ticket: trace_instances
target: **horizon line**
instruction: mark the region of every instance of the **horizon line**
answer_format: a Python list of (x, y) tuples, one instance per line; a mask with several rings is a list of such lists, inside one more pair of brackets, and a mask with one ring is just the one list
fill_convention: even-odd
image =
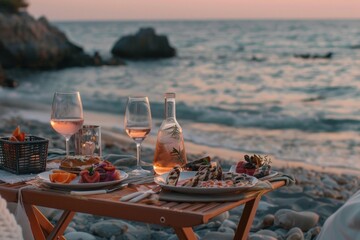
[(180, 19), (49, 19), (49, 20), (57, 22), (95, 22), (93, 21), (100, 22), (113, 22), (117, 21), (128, 22), (140, 22), (145, 21), (158, 22), (162, 22), (169, 21), (167, 22), (186, 21), (190, 21), (188, 22), (195, 21), (270, 21), (307, 21), (353, 21), (360, 20), (360, 16), (359, 18), (201, 18), (187, 19), (189, 18), (184, 19), (178, 18)]

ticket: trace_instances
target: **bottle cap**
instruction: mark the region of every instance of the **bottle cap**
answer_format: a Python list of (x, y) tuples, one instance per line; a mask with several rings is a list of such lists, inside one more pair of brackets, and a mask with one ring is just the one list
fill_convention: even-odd
[(176, 96), (177, 95), (173, 92), (169, 93), (165, 93), (164, 96), (166, 98), (175, 98)]

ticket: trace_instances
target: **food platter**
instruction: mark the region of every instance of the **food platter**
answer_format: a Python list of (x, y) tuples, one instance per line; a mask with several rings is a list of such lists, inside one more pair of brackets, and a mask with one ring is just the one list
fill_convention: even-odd
[[(166, 184), (166, 180), (169, 173), (165, 173), (154, 178), (155, 183), (159, 184), (163, 189), (182, 193), (195, 194), (211, 194), (232, 193), (244, 191), (254, 186), (258, 181), (259, 180), (254, 177), (249, 176), (249, 181), (245, 184), (241, 186), (229, 187), (189, 187), (181, 186), (181, 184), (178, 184), (175, 186), (170, 185)], [(179, 182), (183, 182), (184, 180), (189, 179), (195, 176), (196, 172), (197, 171), (185, 171), (180, 173)]]
[[(279, 173), (276, 171), (270, 170), (269, 174), (260, 178), (257, 179), (262, 180), (267, 180), (272, 178), (278, 175)], [(232, 165), (229, 171), (230, 172), (231, 172), (235, 173), (236, 171), (236, 165)]]
[(109, 186), (115, 185), (120, 183), (127, 178), (128, 178), (128, 174), (120, 170), (115, 170), (120, 172), (120, 180), (109, 181), (105, 182), (89, 183), (79, 183), (79, 176), (77, 176), (74, 180), (67, 184), (61, 183), (54, 183), (49, 180), (49, 175), (53, 172), (51, 171), (43, 172), (39, 174), (38, 174), (37, 178), (41, 181), (46, 185), (52, 188), (67, 190), (91, 190), (98, 189)]

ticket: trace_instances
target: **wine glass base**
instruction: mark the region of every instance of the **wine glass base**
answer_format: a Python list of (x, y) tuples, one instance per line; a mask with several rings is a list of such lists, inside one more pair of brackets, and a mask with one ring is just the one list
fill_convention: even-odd
[(140, 168), (141, 169), (136, 169), (130, 172), (131, 175), (139, 176), (141, 175), (145, 176), (146, 175), (151, 175), (151, 171)]

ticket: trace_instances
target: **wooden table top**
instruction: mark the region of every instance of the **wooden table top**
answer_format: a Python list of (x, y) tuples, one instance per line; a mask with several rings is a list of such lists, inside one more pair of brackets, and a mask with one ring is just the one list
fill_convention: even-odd
[[(133, 203), (118, 201), (121, 197), (135, 191), (133, 188), (125, 188), (111, 193), (94, 195), (80, 196), (75, 196), (65, 192), (59, 192), (34, 188), (26, 188), (22, 190), (23, 198), (24, 203), (39, 206), (85, 213), (96, 215), (150, 223), (168, 226), (190, 227), (208, 222), (212, 218), (222, 213), (254, 199), (260, 194), (264, 194), (285, 185), (284, 181), (272, 182), (273, 189), (254, 192), (245, 199), (231, 202), (210, 202), (204, 203), (174, 202), (160, 201), (155, 205), (149, 205), (143, 202)], [(17, 202), (18, 189), (27, 185), (23, 183), (13, 184), (0, 183), (0, 195), (9, 202)]]

